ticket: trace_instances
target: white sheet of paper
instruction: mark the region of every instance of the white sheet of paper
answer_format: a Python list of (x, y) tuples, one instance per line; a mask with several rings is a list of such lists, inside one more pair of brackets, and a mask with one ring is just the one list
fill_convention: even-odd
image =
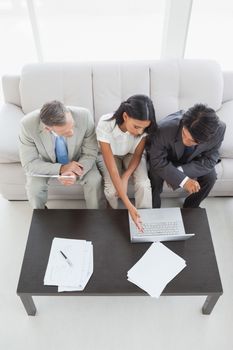
[(180, 257), (165, 246), (159, 242), (154, 242), (140, 260), (128, 271), (128, 280), (133, 283), (137, 285), (144, 290), (153, 297), (159, 297), (165, 287), (186, 265), (185, 260)]
[(84, 289), (90, 278), (93, 272), (93, 246), (91, 242), (87, 242), (87, 245), (85, 259), (83, 266), (82, 275), (79, 285), (67, 286), (58, 286), (58, 292), (71, 291), (80, 291)]
[(53, 178), (58, 178), (60, 177), (65, 178), (69, 178), (67, 179), (75, 177), (75, 174), (74, 176), (70, 175), (54, 175), (38, 174), (28, 174), (29, 176), (38, 177)]
[[(86, 244), (86, 240), (81, 240), (58, 238), (54, 238), (52, 244), (48, 263), (44, 279), (44, 285), (61, 285), (68, 286), (79, 285), (81, 280)], [(72, 266), (70, 266), (60, 252), (61, 250), (68, 258), (72, 262)]]

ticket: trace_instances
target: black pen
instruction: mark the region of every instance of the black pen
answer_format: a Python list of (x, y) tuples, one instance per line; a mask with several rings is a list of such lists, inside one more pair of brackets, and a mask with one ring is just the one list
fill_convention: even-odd
[(72, 266), (72, 263), (71, 262), (64, 253), (60, 250), (60, 252), (64, 258), (65, 258), (67, 263), (71, 266)]

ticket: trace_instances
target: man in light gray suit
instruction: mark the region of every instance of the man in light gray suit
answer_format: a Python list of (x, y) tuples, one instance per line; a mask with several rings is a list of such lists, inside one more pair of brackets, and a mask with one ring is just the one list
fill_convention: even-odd
[(159, 122), (157, 131), (153, 138), (150, 151), (150, 176), (152, 188), (152, 199), (154, 208), (159, 208), (161, 205), (160, 193), (162, 192), (164, 179), (173, 190), (175, 190), (180, 187), (184, 188), (190, 195), (185, 199), (183, 208), (193, 208), (198, 207), (203, 199), (207, 197), (216, 180), (215, 166), (219, 160), (219, 149), (223, 140), (226, 127), (224, 123), (219, 120), (214, 110), (202, 104), (196, 104), (187, 111), (180, 111), (169, 116), (163, 119)]
[[(21, 129), (19, 137), (20, 142), (19, 149), (21, 162), (27, 176), (27, 180), (26, 187), (28, 199), (33, 208), (44, 209), (47, 201), (49, 175), (61, 175), (58, 179), (65, 186), (71, 185), (77, 182), (83, 187), (84, 195), (86, 203), (86, 207), (90, 209), (95, 209), (99, 207), (101, 196), (101, 176), (96, 167), (96, 159), (98, 149), (93, 119), (87, 109), (75, 107), (65, 107), (60, 101), (53, 101), (45, 104), (40, 111), (38, 110), (31, 112), (22, 119), (21, 124)], [(41, 177), (31, 176), (35, 174), (48, 175), (48, 177)]]

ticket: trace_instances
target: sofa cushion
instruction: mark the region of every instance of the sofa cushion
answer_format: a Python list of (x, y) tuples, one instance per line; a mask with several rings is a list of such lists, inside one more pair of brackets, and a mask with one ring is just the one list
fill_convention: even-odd
[(179, 110), (179, 68), (177, 60), (164, 60), (162, 61), (156, 61), (150, 65), (150, 72), (151, 84), (150, 88), (151, 92), (151, 98), (154, 104), (157, 121), (166, 116), (175, 112)]
[(158, 120), (166, 116), (179, 110), (186, 110), (197, 103), (204, 103), (216, 110), (220, 108), (222, 102), (223, 90), (223, 78), (220, 66), (217, 62), (208, 60), (162, 60), (156, 62), (151, 65), (151, 97), (154, 103), (156, 114)]
[(143, 94), (150, 95), (149, 86), (150, 85), (149, 66), (147, 62), (116, 63), (101, 63), (93, 65), (93, 86), (95, 117), (96, 124), (101, 116), (117, 109), (122, 101), (135, 94)]
[(203, 103), (216, 110), (217, 110), (221, 107), (223, 94), (223, 77), (220, 65), (217, 62), (209, 60), (179, 60), (180, 70), (180, 79), (179, 102), (179, 109), (187, 109), (196, 103)]
[(67, 105), (80, 106), (87, 108), (93, 113), (92, 86), (91, 68), (89, 64), (75, 63), (46, 63), (44, 64), (31, 64), (24, 67), (21, 74), (20, 87), (21, 103), (24, 113), (28, 113), (39, 108), (46, 102), (56, 99)]

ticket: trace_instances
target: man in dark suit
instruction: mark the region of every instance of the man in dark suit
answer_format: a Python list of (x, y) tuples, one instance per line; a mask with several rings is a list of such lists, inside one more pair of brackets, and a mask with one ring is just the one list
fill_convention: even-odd
[(150, 176), (152, 188), (152, 193), (153, 207), (158, 209), (161, 205), (160, 193), (162, 192), (164, 179), (174, 190), (180, 187), (185, 189), (189, 195), (184, 202), (183, 208), (194, 208), (199, 206), (202, 200), (206, 198), (214, 185), (216, 178), (215, 166), (219, 160), (219, 149), (223, 140), (226, 127), (224, 123), (220, 121), (214, 110), (202, 104), (196, 104), (186, 112), (182, 111), (172, 114), (162, 120), (158, 124), (158, 129), (151, 143), (150, 156)]

